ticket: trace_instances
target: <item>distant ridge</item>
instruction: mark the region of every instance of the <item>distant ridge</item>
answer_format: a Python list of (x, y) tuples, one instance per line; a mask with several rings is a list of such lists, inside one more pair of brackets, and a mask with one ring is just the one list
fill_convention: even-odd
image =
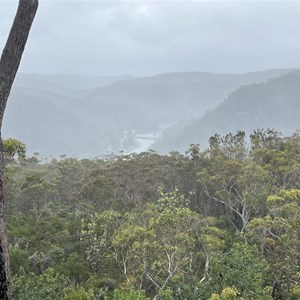
[(178, 125), (168, 129), (164, 132), (160, 142), (156, 144), (155, 149), (165, 153), (174, 150), (184, 151), (193, 143), (198, 143), (205, 147), (207, 144), (208, 138), (216, 133), (221, 134), (242, 130), (249, 132), (257, 128), (274, 128), (284, 134), (290, 134), (300, 128), (300, 122), (299, 118), (300, 108), (300, 71), (297, 70), (276, 78), (270, 79), (262, 83), (258, 83), (242, 86), (233, 92), (220, 104), (216, 108), (205, 113), (205, 115), (192, 121), (187, 124)]
[[(20, 74), (15, 83), (8, 105), (4, 121), (3, 132), (4, 137), (14, 137), (20, 139), (28, 145), (29, 152), (40, 152), (43, 156), (50, 155), (57, 156), (64, 154), (71, 156), (90, 157), (113, 152), (117, 153), (122, 149), (131, 151), (135, 145), (134, 134), (157, 132), (161, 127), (180, 122), (187, 122), (192, 118), (199, 119), (207, 111), (213, 109), (225, 99), (228, 95), (241, 86), (267, 81), (271, 78), (279, 77), (293, 70), (289, 69), (271, 70), (241, 74), (219, 74), (200, 72), (172, 73), (140, 78), (133, 78), (129, 76), (85, 76)], [(177, 147), (178, 143), (171, 144)]]
[(87, 90), (108, 85), (115, 82), (134, 78), (133, 76), (125, 75), (108, 76), (92, 75), (81, 75), (59, 74), (41, 74), (23, 73), (19, 73), (16, 78), (15, 85), (19, 87), (33, 88), (48, 91), (54, 93), (61, 93), (64, 95), (74, 95), (82, 90)]

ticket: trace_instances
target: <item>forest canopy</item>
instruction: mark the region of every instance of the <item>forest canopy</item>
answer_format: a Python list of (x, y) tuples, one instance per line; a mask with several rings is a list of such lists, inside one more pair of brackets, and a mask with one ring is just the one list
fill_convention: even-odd
[(195, 143), (183, 154), (173, 151), (167, 155), (160, 155), (153, 151), (137, 154), (110, 156), (94, 159), (80, 159), (64, 157), (47, 162), (40, 162), (38, 155), (26, 157), (23, 144), (15, 140), (6, 140), (5, 167), (6, 184), (5, 188), (7, 225), (11, 259), (13, 299), (39, 300), (44, 299), (111, 299), (115, 300), (176, 299), (205, 300), (228, 299), (299, 299), (300, 292), (299, 263), (300, 246), (299, 242), (300, 162), (300, 136), (298, 132), (288, 137), (283, 137), (274, 130), (257, 129), (249, 137), (242, 131), (221, 136), (216, 134), (209, 139), (209, 147), (203, 150)]

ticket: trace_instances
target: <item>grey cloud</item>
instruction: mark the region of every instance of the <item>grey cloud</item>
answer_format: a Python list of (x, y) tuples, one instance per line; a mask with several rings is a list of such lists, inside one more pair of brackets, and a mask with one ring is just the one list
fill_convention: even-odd
[[(22, 72), (51, 73), (128, 74), (143, 75), (174, 71), (187, 71), (192, 70), (222, 72), (241, 72), (259, 69), (283, 67), (300, 67), (300, 2), (265, 2), (233, 1), (229, 2), (193, 1), (67, 1), (41, 1), (38, 12), (25, 53), (21, 68)], [(3, 45), (15, 10), (16, 2), (0, 1), (0, 46)]]

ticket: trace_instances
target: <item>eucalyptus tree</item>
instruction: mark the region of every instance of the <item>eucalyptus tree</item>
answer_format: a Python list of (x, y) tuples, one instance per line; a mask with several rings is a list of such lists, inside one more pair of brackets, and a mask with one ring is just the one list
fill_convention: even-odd
[(282, 189), (275, 194), (268, 197), (267, 202), (268, 212), (263, 217), (255, 218), (250, 222), (249, 227), (248, 238), (259, 246), (269, 265), (270, 271), (269, 280), (272, 286), (272, 293), (275, 299), (300, 299), (291, 296), (294, 292), (300, 293), (300, 278), (299, 267), (300, 251), (299, 253), (300, 245), (299, 239), (300, 233), (300, 189)]
[(229, 220), (238, 231), (244, 232), (251, 218), (264, 212), (266, 199), (271, 191), (273, 180), (270, 172), (258, 164), (250, 160), (247, 153), (246, 145), (244, 140), (245, 136), (243, 132), (238, 132), (236, 135), (228, 134), (224, 137), (216, 135), (210, 139), (210, 148), (203, 153), (202, 160), (203, 168), (197, 174), (199, 182), (206, 197), (217, 204), (222, 205), (229, 216)]
[(0, 220), (0, 299), (10, 299), (10, 279), (8, 251), (5, 225), (4, 220), (4, 210), (3, 187), (3, 147), (1, 139), (1, 130), (4, 113), (8, 98), (10, 94), (11, 88), (15, 78), (30, 31), (38, 6), (38, 0), (19, 0), (19, 3), (15, 18), (12, 26), (5, 46), (2, 53), (0, 61), (0, 142)]

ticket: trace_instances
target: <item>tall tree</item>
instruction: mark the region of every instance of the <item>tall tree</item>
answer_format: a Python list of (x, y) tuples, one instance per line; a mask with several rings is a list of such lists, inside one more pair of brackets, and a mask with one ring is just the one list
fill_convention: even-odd
[(12, 26), (5, 46), (2, 53), (0, 63), (0, 299), (7, 300), (5, 299), (10, 299), (10, 280), (9, 263), (6, 230), (4, 220), (3, 177), (3, 146), (1, 136), (2, 123), (5, 109), (12, 85), (14, 81), (29, 34), (38, 6), (38, 0), (19, 0), (19, 3), (16, 15)]

